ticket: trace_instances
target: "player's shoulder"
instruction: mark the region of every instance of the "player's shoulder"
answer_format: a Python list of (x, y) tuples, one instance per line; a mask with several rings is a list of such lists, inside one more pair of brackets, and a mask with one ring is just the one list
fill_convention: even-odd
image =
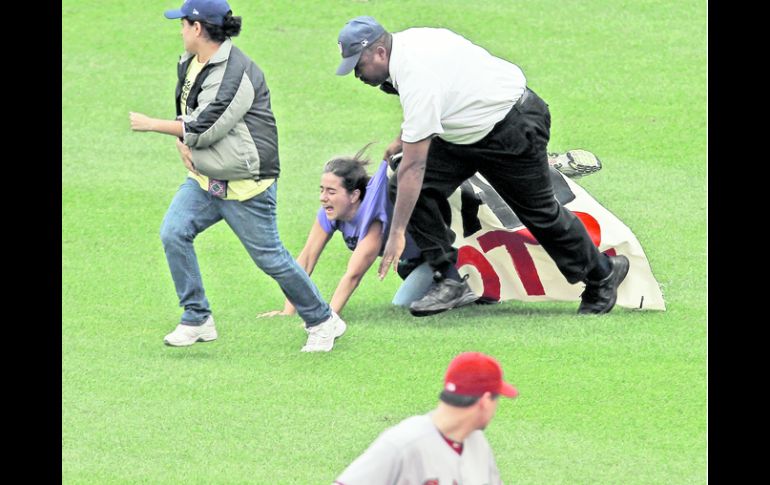
[(399, 447), (406, 447), (430, 436), (435, 432), (435, 427), (428, 415), (419, 415), (409, 417), (392, 427), (382, 433), (382, 440)]

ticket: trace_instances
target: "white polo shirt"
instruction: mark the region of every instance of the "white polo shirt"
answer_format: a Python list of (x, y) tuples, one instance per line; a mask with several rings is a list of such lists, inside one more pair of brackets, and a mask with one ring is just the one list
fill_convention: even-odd
[(413, 416), (386, 430), (372, 443), (368, 449), (348, 466), (335, 481), (334, 485), (503, 485), (489, 444), (481, 430), (474, 431), (465, 438), (461, 455), (452, 450), (433, 423), (431, 418), (432, 412), (425, 415)]
[(497, 122), (502, 120), (526, 88), (526, 78), (519, 67), (507, 61), (491, 55), (488, 51), (457, 34), (446, 29), (434, 28), (413, 28), (394, 33), (389, 64), (390, 81), (398, 91), (403, 110), (402, 140), (406, 142), (417, 142), (435, 134), (449, 142), (459, 144), (471, 144), (485, 137)]

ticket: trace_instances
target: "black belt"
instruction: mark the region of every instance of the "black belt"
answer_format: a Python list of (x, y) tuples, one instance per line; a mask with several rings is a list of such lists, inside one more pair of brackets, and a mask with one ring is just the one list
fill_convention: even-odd
[(479, 143), (493, 136), (493, 133), (497, 133), (502, 125), (506, 124), (512, 117), (516, 117), (521, 113), (520, 109), (523, 104), (528, 100), (532, 91), (528, 88), (526, 86), (522, 94), (507, 113), (505, 117), (494, 125), (491, 131), (481, 140), (480, 140), (474, 144)]

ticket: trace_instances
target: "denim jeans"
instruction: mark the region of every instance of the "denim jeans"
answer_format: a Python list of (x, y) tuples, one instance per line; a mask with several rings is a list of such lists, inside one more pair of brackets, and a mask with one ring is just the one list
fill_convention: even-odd
[(196, 236), (212, 225), (224, 219), (242, 243), (257, 266), (276, 281), (307, 326), (317, 325), (330, 317), (331, 309), (321, 296), (316, 286), (285, 248), (279, 238), (276, 221), (276, 200), (277, 182), (255, 197), (242, 202), (217, 198), (204, 191), (194, 179), (187, 178), (174, 197), (164, 218), (160, 233), (166, 256), (180, 303), (184, 310), (180, 323), (194, 326), (202, 324), (211, 313), (204, 289), (193, 242)]
[(393, 298), (392, 304), (398, 306), (403, 306), (408, 307), (411, 303), (420, 299), (427, 293), (434, 281), (433, 276), (433, 270), (427, 262), (423, 262), (413, 270), (402, 283)]

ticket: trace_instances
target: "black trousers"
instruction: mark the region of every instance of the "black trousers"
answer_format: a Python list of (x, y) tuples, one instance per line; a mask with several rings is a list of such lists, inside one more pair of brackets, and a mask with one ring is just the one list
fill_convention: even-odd
[[(457, 261), (457, 251), (452, 245), (456, 235), (448, 228), (451, 222), (451, 210), (447, 199), (463, 182), (477, 172), (481, 173), (516, 214), (554, 261), (569, 283), (584, 281), (587, 274), (596, 266), (600, 254), (580, 220), (556, 200), (549, 174), (547, 147), (550, 136), (551, 119), (547, 104), (528, 88), (526, 94), (493, 129), (488, 135), (478, 142), (468, 145), (453, 144), (436, 137), (431, 141), (422, 189), (407, 228), (432, 268), (443, 273)], [(391, 178), (389, 190), (390, 199), (394, 202), (397, 188), (397, 176)]]

